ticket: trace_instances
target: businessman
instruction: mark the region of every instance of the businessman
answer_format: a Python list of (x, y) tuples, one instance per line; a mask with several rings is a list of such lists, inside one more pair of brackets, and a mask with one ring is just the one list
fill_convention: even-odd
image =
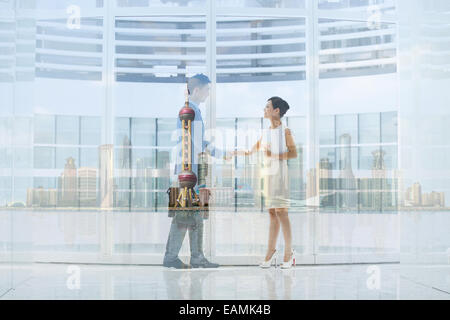
[[(170, 267), (179, 269), (200, 268), (216, 268), (220, 265), (208, 261), (204, 255), (203, 250), (203, 215), (199, 212), (195, 212), (187, 217), (177, 214), (173, 217), (169, 234), (166, 246), (166, 250), (163, 263), (164, 267)], [(195, 117), (191, 127), (192, 141), (191, 156), (192, 170), (198, 178), (198, 154), (206, 150), (206, 146), (210, 151), (212, 156), (219, 157), (223, 152), (214, 148), (205, 140), (205, 129), (199, 105), (205, 102), (209, 95), (209, 85), (210, 81), (208, 77), (202, 74), (197, 74), (188, 80), (189, 105), (195, 112)], [(185, 237), (187, 230), (189, 234), (190, 251), (191, 255), (190, 260), (190, 265), (186, 265), (179, 259), (178, 255)], [(181, 135), (180, 133), (177, 145), (175, 168), (175, 177), (181, 170)], [(177, 121), (177, 130), (181, 133), (181, 122), (179, 118)], [(200, 188), (205, 188), (205, 185), (196, 186), (194, 189), (198, 195)]]

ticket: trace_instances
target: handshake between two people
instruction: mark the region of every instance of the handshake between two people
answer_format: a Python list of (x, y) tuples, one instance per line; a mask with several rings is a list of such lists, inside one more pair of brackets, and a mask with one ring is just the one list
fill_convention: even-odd
[[(228, 152), (226, 154), (223, 158), (227, 161), (237, 156), (249, 156), (256, 152), (260, 150), (259, 146), (258, 148), (254, 148), (251, 150), (236, 150)], [(264, 154), (267, 158), (276, 158), (278, 159), (277, 155), (275, 155), (271, 152), (270, 144), (266, 146), (261, 148), (263, 150)]]

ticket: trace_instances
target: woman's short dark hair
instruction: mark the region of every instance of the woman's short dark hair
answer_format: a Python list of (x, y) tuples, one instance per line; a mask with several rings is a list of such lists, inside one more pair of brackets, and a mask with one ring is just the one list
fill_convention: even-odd
[(275, 96), (268, 99), (268, 101), (271, 101), (274, 109), (279, 109), (280, 111), (280, 118), (282, 118), (290, 108), (288, 103), (286, 101), (279, 97)]

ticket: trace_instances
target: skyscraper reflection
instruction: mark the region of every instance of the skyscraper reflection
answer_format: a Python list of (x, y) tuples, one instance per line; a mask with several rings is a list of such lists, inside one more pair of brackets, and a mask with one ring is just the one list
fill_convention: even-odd
[(105, 209), (113, 207), (114, 199), (114, 186), (113, 171), (114, 167), (113, 158), (113, 145), (108, 144), (99, 146), (99, 204), (100, 208)]

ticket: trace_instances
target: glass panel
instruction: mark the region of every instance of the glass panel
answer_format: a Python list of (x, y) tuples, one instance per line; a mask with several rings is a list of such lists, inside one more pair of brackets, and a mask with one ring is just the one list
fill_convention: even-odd
[(325, 162), (329, 164), (327, 167), (332, 170), (338, 170), (339, 168), (339, 163), (336, 148), (325, 147), (321, 147), (320, 150), (320, 161)]
[[(315, 235), (317, 262), (333, 261), (332, 257), (340, 256), (346, 261), (363, 261), (363, 254), (368, 254), (376, 262), (378, 255), (387, 255), (395, 261), (398, 251), (397, 231), (398, 223), (395, 199), (398, 187), (397, 162), (385, 154), (398, 152), (397, 140), (387, 118), (382, 116), (389, 114), (394, 118), (397, 111), (396, 44), (396, 25), (382, 22), (377, 25), (370, 24), (366, 21), (356, 21), (319, 19), (320, 71), (319, 89), (320, 111), (320, 160), (318, 164), (319, 200), (320, 211), (316, 222), (319, 227)], [(369, 10), (369, 1), (319, 1), (319, 9), (336, 12), (340, 9), (355, 12)], [(385, 137), (390, 137), (388, 146), (382, 145), (388, 141), (382, 140), (383, 126), (388, 126)], [(382, 1), (376, 4), (384, 8), (389, 1)], [(332, 133), (333, 119), (335, 117), (335, 138)], [(385, 231), (387, 223), (391, 231), (388, 236)]]
[(131, 146), (154, 146), (156, 143), (156, 136), (155, 132), (156, 128), (155, 119), (143, 119), (133, 118), (131, 124)]
[(116, 0), (116, 5), (119, 7), (175, 7), (173, 6), (180, 7), (206, 7), (206, 0)]
[(329, 116), (321, 116), (320, 123), (320, 144), (323, 145), (332, 145), (336, 144), (335, 117), (336, 116), (331, 115)]
[(115, 138), (114, 142), (116, 146), (123, 145), (129, 145), (130, 133), (130, 119), (128, 118), (116, 118), (115, 121)]
[(171, 185), (171, 179), (170, 181), (172, 167), (169, 165), (176, 159), (173, 159), (172, 148), (176, 143), (173, 136), (176, 131), (176, 126), (177, 122), (173, 119), (157, 119), (157, 143), (158, 147), (157, 156), (157, 167), (156, 188), (158, 189), (157, 196), (157, 210), (162, 211), (167, 210), (167, 195), (166, 191)]
[(81, 120), (81, 139), (80, 144), (85, 145), (97, 145), (97, 146), (101, 144), (101, 118), (97, 117), (81, 117), (80, 122)]
[(306, 0), (217, 0), (217, 7), (243, 7), (247, 8), (251, 7), (274, 8), (305, 8)]
[(377, 20), (382, 18), (384, 14), (391, 14), (395, 12), (397, 6), (397, 0), (378, 0), (374, 1), (368, 0), (318, 0), (318, 8), (321, 10), (337, 11), (346, 12), (352, 13), (357, 12), (367, 13), (368, 17), (367, 21), (364, 23), (370, 24), (374, 24), (380, 21)]
[[(61, 0), (57, 2), (54, 2), (50, 0), (36, 0), (36, 8), (52, 10), (64, 9), (64, 10), (68, 7), (74, 3), (69, 0)], [(99, 8), (103, 7), (103, 4), (104, 0), (84, 0), (83, 2), (82, 0), (83, 8), (84, 9), (88, 9)], [(22, 5), (27, 2), (21, 2)]]
[[(261, 208), (262, 203), (260, 186), (261, 186), (260, 176), (257, 156), (236, 158), (236, 188), (235, 193), (236, 191), (237, 211), (243, 211), (247, 208), (251, 208), (253, 210)], [(238, 150), (250, 150), (257, 142), (260, 139), (262, 131), (261, 132), (262, 123), (261, 118), (250, 119), (238, 118), (237, 121), (237, 146)]]
[[(319, 19), (320, 61), (320, 78), (324, 79), (331, 78), (362, 76), (396, 73), (396, 29), (395, 24), (381, 23), (380, 20), (381, 16), (377, 14), (374, 21), (346, 21), (330, 19)], [(358, 84), (354, 83), (352, 88), (358, 90), (358, 85), (367, 88), (363, 81)], [(362, 7), (363, 14), (369, 9)], [(339, 94), (340, 92), (333, 90), (332, 92)]]
[(2, 147), (1, 149), (0, 147), (0, 168), (11, 168), (12, 164), (12, 148), (6, 148)]
[(34, 168), (37, 169), (51, 169), (55, 168), (55, 148), (49, 147), (34, 147)]
[(23, 148), (18, 147), (14, 148), (14, 167), (18, 169), (31, 169), (32, 167), (32, 148), (30, 147)]
[(35, 115), (34, 120), (34, 144), (55, 144), (55, 116), (47, 115)]
[[(79, 165), (79, 148), (81, 132), (89, 134), (82, 139), (94, 140), (96, 148), (99, 143), (101, 123), (91, 124), (94, 134), (84, 124), (80, 131), (80, 117), (95, 117), (99, 120), (104, 105), (105, 87), (87, 80), (102, 80), (103, 40), (103, 18), (82, 16), (78, 19), (67, 19), (71, 13), (65, 9), (80, 9), (79, 13), (98, 16), (99, 10), (93, 10), (104, 6), (102, 0), (67, 1), (56, 1), (39, 0), (35, 1), (1, 1), (0, 32), (1, 36), (0, 55), (0, 89), (1, 95), (0, 122), (0, 204), (2, 211), (10, 215), (10, 219), (2, 213), (0, 217), (0, 258), (2, 266), (1, 279), (4, 274), (3, 263), (4, 254), (10, 254), (14, 262), (20, 264), (20, 272), (14, 272), (14, 284), (21, 283), (30, 277), (24, 263), (33, 261), (32, 250), (38, 250), (43, 261), (61, 251), (83, 251), (83, 237), (96, 232), (83, 230), (83, 213), (74, 212), (68, 220), (64, 216), (69, 205), (68, 200), (74, 200), (68, 211), (79, 207), (79, 196), (85, 198), (85, 193), (78, 193), (78, 180), (63, 170), (66, 156), (73, 156)], [(48, 12), (48, 18), (37, 19), (37, 10)], [(97, 233), (86, 242), (94, 243), (101, 238)], [(11, 12), (13, 16), (9, 18), (4, 17)], [(4, 284), (0, 284), (1, 292)], [(75, 199), (69, 199), (74, 194)]]
[(348, 143), (353, 145), (358, 143), (358, 114), (351, 114), (349, 115), (336, 115), (336, 136), (337, 144), (344, 144)]
[(293, 136), (293, 138), (296, 144), (297, 158), (288, 160), (289, 176), (289, 182), (291, 205), (291, 211), (300, 211), (304, 209), (304, 201), (306, 198), (306, 172), (305, 168), (307, 167), (306, 154), (307, 146), (306, 117), (287, 117), (287, 122)]
[[(115, 206), (122, 211), (116, 217), (114, 221), (115, 234), (113, 244), (115, 254), (139, 252), (141, 253), (163, 255), (171, 222), (167, 215), (168, 197), (166, 192), (169, 186), (177, 181), (171, 166), (173, 146), (178, 142), (172, 139), (178, 118), (178, 113), (184, 102), (187, 76), (191, 76), (197, 73), (206, 73), (206, 16), (163, 16), (116, 17), (115, 48), (116, 55), (115, 64), (115, 125), (114, 129), (115, 161)], [(133, 7), (140, 8), (162, 6), (198, 7), (206, 10), (206, 1), (116, 1), (118, 7)], [(189, 251), (189, 245), (185, 242), (180, 254)], [(137, 211), (146, 211), (144, 216)], [(162, 213), (155, 214), (156, 210)]]
[(380, 143), (380, 136), (381, 132), (380, 127), (380, 113), (373, 113), (369, 114), (359, 114), (359, 143), (363, 144), (368, 143)]
[(56, 144), (80, 144), (79, 137), (79, 117), (71, 116), (56, 116)]
[(30, 146), (32, 142), (32, 119), (30, 118), (25, 118), (19, 117), (21, 118), (15, 118), (14, 123), (14, 133), (12, 141), (14, 146)]
[(33, 183), (32, 179), (29, 177), (19, 177), (15, 176), (13, 180), (14, 185), (13, 200), (16, 206), (24, 207), (26, 206), (27, 198), (27, 190), (32, 187)]
[[(212, 198), (213, 204), (217, 209), (218, 211), (233, 212), (236, 210), (235, 183), (235, 161), (231, 160), (216, 159), (213, 169), (213, 174), (214, 184), (216, 187)], [(230, 152), (235, 149), (236, 125), (237, 120), (234, 118), (218, 118), (216, 121), (216, 129), (217, 133), (216, 140), (216, 147), (224, 152)]]
[(10, 145), (12, 140), (12, 123), (11, 118), (7, 117), (0, 117), (0, 145), (4, 146), (6, 145)]
[(378, 146), (374, 146), (372, 147), (360, 147), (359, 150), (359, 168), (362, 170), (372, 170), (372, 169), (374, 165), (375, 158), (375, 154), (380, 151), (380, 147)]
[[(153, 16), (148, 17), (116, 17), (116, 24), (116, 78), (118, 82), (134, 83), (141, 82), (155, 83), (152, 88), (157, 89), (157, 96), (169, 95), (174, 93), (164, 83), (185, 83), (185, 75), (192, 75), (199, 72), (205, 73), (206, 53), (205, 40), (206, 42), (205, 20), (202, 16), (170, 17)], [(130, 102), (125, 96), (118, 95), (118, 103), (126, 105)], [(129, 86), (125, 85), (117, 91), (128, 90)], [(139, 102), (148, 101), (148, 95), (147, 95)], [(188, 2), (179, 2), (180, 5), (184, 5)], [(147, 117), (154, 117), (151, 113)], [(173, 116), (167, 113), (166, 117)], [(154, 109), (147, 107), (148, 111)], [(179, 87), (184, 89), (184, 85)], [(152, 5), (156, 3), (152, 1)]]
[(381, 149), (383, 154), (384, 166), (387, 170), (394, 170), (398, 168), (398, 147), (394, 146), (383, 146)]
[(80, 148), (80, 167), (85, 167), (98, 168), (98, 149), (96, 148)]
[[(52, 5), (50, 1), (39, 1), (36, 8), (51, 11), (55, 10), (55, 16), (59, 15), (58, 10), (66, 12), (68, 17), (38, 20), (35, 22), (36, 34), (35, 48), (36, 52), (36, 77), (48, 79), (93, 81), (97, 82), (102, 80), (103, 22), (102, 18), (83, 16), (92, 13), (92, 9), (103, 6), (103, 1), (90, 0), (75, 4), (65, 0)], [(61, 88), (61, 92), (56, 93), (46, 102), (50, 104), (63, 92), (67, 97), (74, 97), (73, 101), (65, 101), (64, 108), (70, 112), (62, 114), (75, 114), (81, 110), (89, 110), (90, 105), (95, 104), (96, 94), (89, 95), (100, 89), (87, 88), (86, 83), (82, 83), (78, 86), (71, 86), (69, 91), (63, 82), (52, 84), (57, 88)], [(90, 98), (92, 102), (80, 103), (84, 98), (77, 97), (75, 93), (80, 93), (86, 98)], [(47, 86), (52, 86), (51, 82), (46, 82)], [(48, 88), (44, 85), (44, 93)], [(90, 110), (97, 109), (98, 105)], [(76, 100), (78, 105), (73, 104)]]
[(381, 138), (383, 143), (396, 143), (398, 140), (398, 119), (397, 112), (383, 112), (381, 115)]
[[(272, 81), (305, 80), (305, 18), (289, 19), (285, 18), (281, 19), (269, 18), (253, 19), (249, 18), (236, 20), (227, 18), (222, 19), (218, 16), (217, 29), (217, 82), (247, 82), (241, 88), (241, 92), (251, 92), (243, 90), (253, 90), (256, 81)], [(256, 105), (254, 100), (251, 105)], [(247, 100), (252, 99), (247, 96)]]
[[(306, 51), (305, 18), (239, 17), (217, 16), (217, 71), (216, 104), (217, 130), (222, 139), (217, 140), (218, 146), (228, 149), (250, 150), (262, 136), (262, 128), (267, 128), (271, 125), (267, 119), (262, 120), (264, 109), (268, 99), (274, 96), (280, 96), (289, 103), (290, 108), (282, 122), (290, 128), (297, 148), (297, 158), (289, 161), (287, 168), (289, 172), (286, 181), (290, 188), (284, 198), (290, 203), (289, 208), (293, 233), (293, 244), (302, 259), (307, 259), (310, 252), (308, 226), (310, 215), (304, 212), (306, 187), (305, 155), (307, 146), (306, 135), (307, 86), (305, 81), (306, 75)], [(263, 162), (264, 157), (263, 152), (258, 152), (248, 157), (236, 157), (226, 161), (217, 160), (213, 170), (213, 177), (219, 182), (214, 199), (224, 206), (218, 205), (215, 214), (215, 240), (212, 244), (218, 259), (226, 259), (238, 256), (245, 257), (245, 261), (258, 261), (265, 254), (269, 221), (266, 215), (258, 215), (262, 211), (267, 212), (267, 208), (264, 179)], [(218, 6), (277, 7), (304, 7), (302, 1), (263, 1), (227, 2), (218, 2)]]

